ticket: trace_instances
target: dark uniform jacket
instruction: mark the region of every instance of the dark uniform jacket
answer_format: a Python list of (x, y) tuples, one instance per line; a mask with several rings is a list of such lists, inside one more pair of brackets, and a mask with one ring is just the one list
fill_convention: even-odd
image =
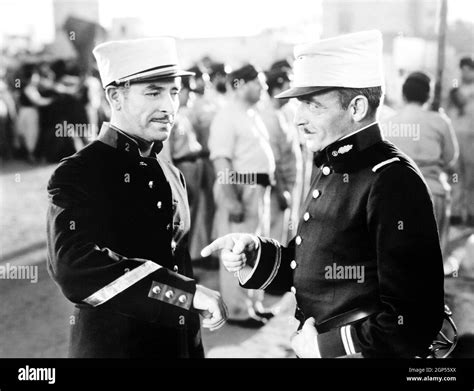
[(48, 185), (50, 203), (47, 220), (48, 248), (48, 270), (67, 298), (76, 305), (75, 313), (71, 320), (72, 326), (70, 346), (70, 357), (203, 357), (200, 333), (199, 315), (191, 308), (196, 287), (193, 277), (187, 245), (187, 234), (190, 223), (184, 178), (178, 170), (157, 156), (162, 144), (155, 143), (150, 157), (141, 157), (137, 143), (116, 128), (104, 123), (98, 139), (74, 155), (63, 160), (53, 174)]
[(297, 235), (285, 248), (272, 239), (261, 238), (260, 255), (250, 273), (243, 269), (239, 276), (241, 285), (247, 288), (273, 290), (290, 290), (295, 293), (298, 306), (296, 316), (300, 321), (314, 316), (317, 325), (319, 349), (323, 357), (334, 357), (358, 353), (366, 357), (390, 356), (395, 357), (411, 357), (425, 353), (442, 325), (444, 303), (442, 258), (430, 194), (416, 165), (392, 144), (383, 140), (378, 125), (375, 124), (330, 145), (314, 157), (318, 169), (303, 207)]

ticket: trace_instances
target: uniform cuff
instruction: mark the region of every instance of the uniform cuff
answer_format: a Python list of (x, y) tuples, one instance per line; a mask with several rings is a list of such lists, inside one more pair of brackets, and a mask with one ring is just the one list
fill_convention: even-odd
[(239, 273), (239, 279), (241, 286), (247, 289), (265, 289), (275, 278), (281, 265), (281, 246), (276, 240), (265, 238), (258, 238), (259, 242), (259, 254), (252, 270), (246, 269), (242, 269), (244, 273)]
[(149, 298), (157, 300), (180, 308), (185, 310), (189, 310), (191, 309), (196, 289), (196, 282), (192, 279), (164, 268), (161, 268), (152, 282), (148, 295)]
[(246, 264), (242, 269), (238, 271), (238, 275), (239, 283), (243, 286), (251, 279), (255, 271), (258, 267), (261, 255), (261, 247), (260, 242), (257, 237), (256, 240), (256, 244), (258, 252), (255, 260), (253, 264), (253, 265)]
[(360, 353), (361, 349), (355, 329), (350, 324), (345, 326), (341, 327), (322, 334), (318, 334), (317, 338), (320, 354), (322, 358), (332, 358), (350, 355)]

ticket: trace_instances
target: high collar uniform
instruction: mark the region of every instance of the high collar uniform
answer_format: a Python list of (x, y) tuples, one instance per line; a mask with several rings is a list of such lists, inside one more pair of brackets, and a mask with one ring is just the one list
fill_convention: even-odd
[(141, 157), (137, 142), (120, 130), (108, 124), (104, 124), (98, 139), (74, 155), (63, 160), (53, 174), (48, 185), (50, 201), (48, 213), (48, 265), (50, 273), (65, 295), (76, 307), (72, 325), (70, 357), (202, 357), (203, 353), (200, 336), (199, 315), (191, 308), (196, 286), (193, 276), (187, 246), (187, 235), (190, 223), (184, 178), (178, 170), (157, 156), (162, 144), (154, 144), (150, 157)]
[(384, 356), (411, 357), (425, 353), (441, 326), (443, 315), (443, 279), (442, 258), (430, 194), (416, 165), (392, 144), (383, 140), (378, 124), (373, 125), (333, 143), (315, 155), (314, 163), (317, 167), (310, 190), (304, 203), (296, 237), (285, 248), (272, 239), (261, 238), (260, 256), (251, 273), (240, 272), (240, 283), (246, 288), (291, 291), (295, 294), (298, 306), (296, 315), (299, 320), (315, 317), (321, 357), (332, 357), (360, 353), (365, 357)]

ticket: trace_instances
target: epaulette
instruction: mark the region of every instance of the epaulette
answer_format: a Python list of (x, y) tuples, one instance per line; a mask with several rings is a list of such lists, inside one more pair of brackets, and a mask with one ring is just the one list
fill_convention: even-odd
[(378, 172), (376, 171), (383, 167), (387, 165), (400, 160), (398, 157), (394, 157), (394, 158), (389, 159), (381, 162), (375, 165), (372, 169), (373, 172)]

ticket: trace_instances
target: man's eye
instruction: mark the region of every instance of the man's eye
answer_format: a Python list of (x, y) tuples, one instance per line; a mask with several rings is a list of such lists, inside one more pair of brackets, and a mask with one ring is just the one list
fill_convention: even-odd
[(175, 97), (179, 95), (181, 93), (178, 91), (173, 91), (175, 92), (171, 92), (171, 95)]
[(316, 103), (312, 102), (308, 102), (307, 104), (310, 110), (315, 110), (319, 109), (320, 106)]
[(159, 92), (149, 92), (151, 93), (146, 93), (147, 96), (153, 97), (157, 97), (159, 94)]

